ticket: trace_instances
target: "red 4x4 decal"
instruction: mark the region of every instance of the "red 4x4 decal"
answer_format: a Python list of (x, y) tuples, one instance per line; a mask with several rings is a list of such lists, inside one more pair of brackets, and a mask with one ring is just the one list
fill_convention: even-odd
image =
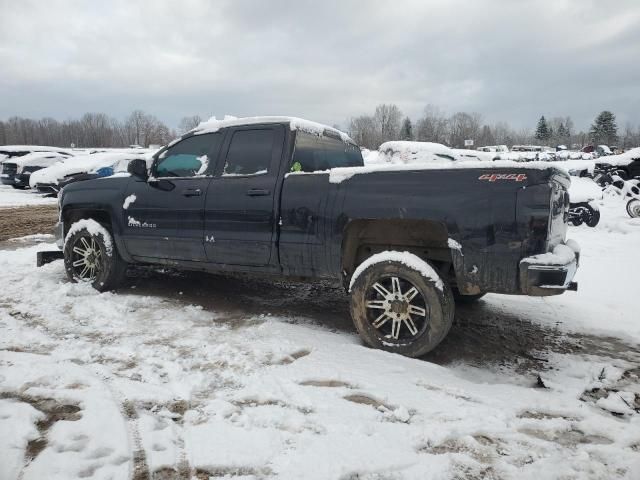
[(482, 180), (486, 180), (490, 182), (494, 182), (500, 180), (507, 180), (512, 181), (521, 182), (527, 179), (527, 175), (525, 174), (507, 173), (503, 174), (499, 173), (492, 173), (488, 174), (483, 174), (477, 179)]

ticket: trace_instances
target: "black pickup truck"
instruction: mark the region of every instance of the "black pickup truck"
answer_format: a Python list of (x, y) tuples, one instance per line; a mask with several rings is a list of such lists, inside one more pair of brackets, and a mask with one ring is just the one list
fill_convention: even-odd
[(351, 314), (358, 331), (369, 345), (410, 356), (419, 356), (431, 350), (445, 337), (453, 321), (454, 299), (473, 301), (488, 292), (542, 296), (559, 294), (577, 286), (572, 280), (578, 264), (578, 244), (565, 240), (569, 204), (567, 175), (551, 166), (526, 166), (506, 162), (451, 162), (451, 168), (433, 168), (429, 165), (365, 167), (359, 148), (343, 133), (322, 125), (286, 117), (266, 117), (206, 123), (156, 153), (149, 172), (143, 160), (131, 161), (127, 175), (76, 183), (62, 189), (57, 244), (63, 252), (40, 252), (39, 265), (61, 255), (71, 281), (89, 281), (99, 290), (113, 289), (123, 280), (127, 264), (158, 264), (193, 270), (273, 275), (299, 279), (340, 279), (351, 296)]

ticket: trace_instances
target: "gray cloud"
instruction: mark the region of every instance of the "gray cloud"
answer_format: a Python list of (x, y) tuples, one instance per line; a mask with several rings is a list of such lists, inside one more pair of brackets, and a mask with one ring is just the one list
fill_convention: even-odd
[(585, 127), (602, 108), (614, 110), (620, 122), (640, 123), (640, 67), (635, 59), (640, 52), (640, 4), (635, 0), (607, 2), (593, 0), (395, 1), (216, 1), (109, 1), (101, 2), (0, 0), (0, 119), (13, 115), (66, 118), (90, 111), (103, 111), (118, 118), (139, 107), (175, 125), (181, 116), (195, 113), (223, 115), (289, 114), (342, 125), (348, 117), (371, 111), (378, 102), (393, 102), (414, 119), (428, 103), (450, 111), (479, 111), (487, 121), (507, 120), (517, 126), (533, 126), (539, 116), (572, 116), (578, 127)]

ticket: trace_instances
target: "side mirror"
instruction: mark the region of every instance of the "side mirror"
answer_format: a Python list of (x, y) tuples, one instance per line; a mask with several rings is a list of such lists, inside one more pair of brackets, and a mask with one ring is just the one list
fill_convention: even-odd
[(128, 173), (129, 173), (133, 176), (146, 180), (148, 177), (146, 161), (142, 159), (134, 159), (129, 162), (127, 169)]

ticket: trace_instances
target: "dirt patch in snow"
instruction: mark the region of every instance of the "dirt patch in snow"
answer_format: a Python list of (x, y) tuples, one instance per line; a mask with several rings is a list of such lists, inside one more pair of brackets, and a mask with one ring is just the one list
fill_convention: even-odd
[[(58, 217), (57, 206), (53, 205), (34, 206), (11, 208), (4, 208), (0, 209), (0, 242), (13, 238), (37, 234), (52, 234)], [(6, 245), (0, 244), (0, 248), (5, 249)], [(19, 246), (24, 248), (24, 244)]]
[(44, 414), (44, 418), (38, 420), (35, 424), (39, 434), (38, 438), (30, 440), (27, 444), (25, 452), (25, 465), (29, 464), (45, 449), (48, 443), (47, 436), (49, 430), (57, 421), (75, 421), (81, 419), (80, 408), (76, 405), (62, 403), (54, 399), (36, 397), (15, 392), (0, 392), (0, 399), (7, 399), (29, 404), (34, 408)]

